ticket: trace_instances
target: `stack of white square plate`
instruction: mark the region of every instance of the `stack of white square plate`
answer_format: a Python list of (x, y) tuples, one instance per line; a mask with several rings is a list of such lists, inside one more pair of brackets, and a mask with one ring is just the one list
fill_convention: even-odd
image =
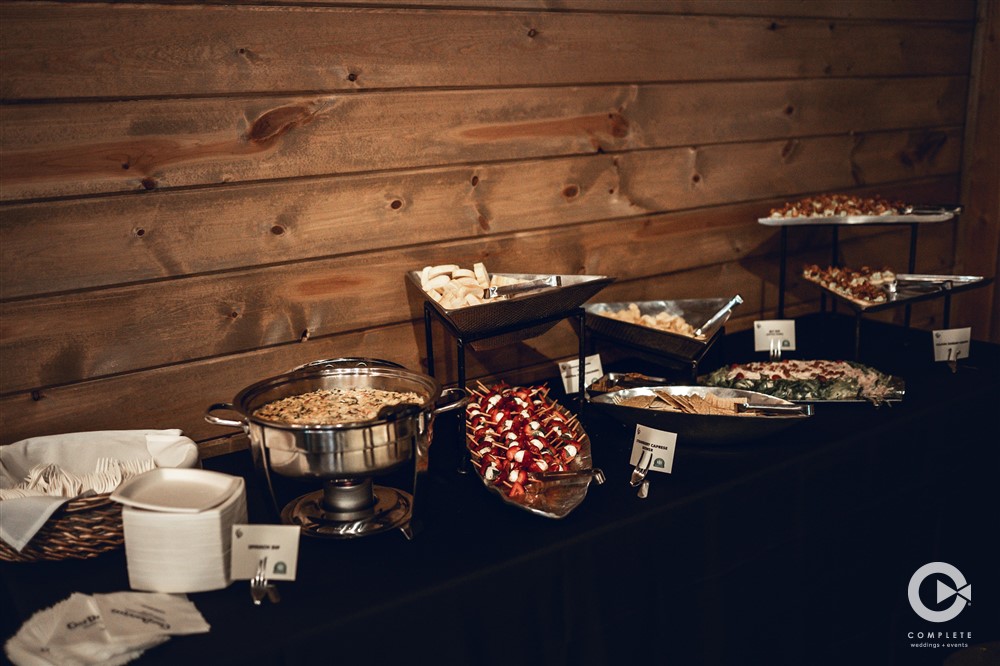
[(247, 523), (245, 482), (242, 478), (201, 469), (158, 468), (124, 482), (110, 497), (124, 505), (122, 514), (128, 572), (131, 589), (172, 593), (198, 592), (225, 588), (231, 583), (230, 570), (232, 525)]

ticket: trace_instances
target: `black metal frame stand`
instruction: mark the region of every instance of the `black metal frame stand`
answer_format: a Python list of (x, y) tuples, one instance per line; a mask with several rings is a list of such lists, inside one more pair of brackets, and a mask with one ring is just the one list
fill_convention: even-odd
[[(789, 226), (780, 226), (779, 292), (778, 296), (777, 317), (782, 320), (785, 316), (785, 294), (787, 283), (787, 235)], [(920, 224), (911, 222), (899, 222), (910, 227), (909, 253), (908, 262), (908, 273), (914, 273), (916, 264), (918, 229)], [(837, 265), (839, 261), (839, 231), (840, 225), (832, 225), (831, 244), (831, 265)], [(860, 338), (861, 320), (865, 311), (855, 309), (856, 324), (855, 329), (855, 358), (860, 358)], [(945, 328), (949, 327), (951, 294), (947, 289), (944, 293), (944, 303), (943, 324)], [(909, 328), (911, 321), (911, 304), (907, 302), (904, 306), (904, 328)], [(820, 303), (820, 312), (826, 312), (826, 293), (822, 292)], [(835, 314), (837, 304), (836, 299), (831, 299), (831, 309)]]
[(599, 343), (603, 341), (617, 348), (635, 354), (638, 359), (658, 365), (678, 375), (683, 374), (685, 380), (695, 385), (700, 364), (716, 343), (725, 338), (725, 327), (721, 327), (699, 353), (690, 358), (682, 358), (658, 352), (654, 349), (630, 343), (616, 338), (610, 337), (591, 331), (589, 341)]
[(441, 315), (429, 302), (424, 302), (425, 341), (427, 349), (428, 374), (435, 377), (432, 319), (437, 319), (443, 327), (457, 342), (458, 387), (464, 389), (466, 385), (465, 346), (470, 343), (495, 337), (549, 323), (576, 317), (579, 324), (579, 355), (578, 398), (582, 407), (585, 394), (586, 344), (585, 311), (582, 307), (566, 312), (522, 322), (515, 325), (498, 328), (474, 334), (464, 333), (460, 331), (446, 318)]
[[(432, 319), (437, 319), (443, 327), (457, 342), (458, 387), (464, 390), (466, 386), (465, 345), (479, 340), (483, 340), (549, 323), (571, 318), (575, 316), (578, 320), (579, 328), (578, 405), (578, 411), (582, 412), (585, 401), (586, 344), (585, 311), (581, 306), (569, 311), (518, 323), (514, 325), (471, 334), (461, 332), (446, 318), (437, 311), (430, 302), (424, 301), (424, 312), (425, 340), (427, 351), (428, 375), (435, 377), (435, 368)], [(467, 473), (469, 453), (463, 443), (457, 471), (461, 474)], [(465, 418), (459, 420), (461, 433), (459, 441), (464, 442)]]

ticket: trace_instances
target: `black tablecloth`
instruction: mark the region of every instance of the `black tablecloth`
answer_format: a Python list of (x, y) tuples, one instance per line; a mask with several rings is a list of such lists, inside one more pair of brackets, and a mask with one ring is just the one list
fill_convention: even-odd
[[(930, 334), (865, 321), (862, 331), (861, 360), (906, 379), (907, 393), (902, 403), (877, 408), (870, 404), (818, 405), (814, 417), (772, 439), (724, 448), (678, 446), (672, 474), (652, 476), (649, 497), (641, 500), (628, 482), (631, 430), (586, 408), (581, 415), (607, 483), (592, 486), (584, 503), (563, 520), (551, 520), (505, 505), (472, 474), (456, 474), (458, 422), (446, 414), (437, 419), (430, 471), (417, 486), (418, 532), (412, 542), (395, 532), (347, 541), (302, 539), (297, 582), (280, 584), (282, 603), (253, 607), (244, 581), (220, 591), (189, 595), (213, 628), (209, 634), (174, 638), (145, 654), (137, 663), (426, 663), (467, 664), (553, 663), (786, 664), (940, 664), (959, 649), (945, 644), (980, 644), (1000, 638), (1000, 549), (996, 544), (1000, 462), (995, 425), (1000, 404), (1000, 347), (974, 343), (971, 357), (953, 368), (932, 361)], [(4, 565), (0, 569), (4, 638), (35, 611), (67, 598), (72, 591), (95, 593), (129, 589), (123, 550), (90, 560)], [(972, 603), (954, 620), (938, 625), (918, 618), (906, 598), (909, 579), (920, 566), (937, 560), (957, 566), (975, 590)], [(853, 320), (822, 315), (799, 321), (799, 358), (831, 358), (854, 355)], [(205, 460), (205, 467), (249, 476), (252, 521), (269, 521), (268, 500), (255, 482), (248, 452)], [(719, 362), (753, 359), (749, 332), (724, 337), (713, 352)]]

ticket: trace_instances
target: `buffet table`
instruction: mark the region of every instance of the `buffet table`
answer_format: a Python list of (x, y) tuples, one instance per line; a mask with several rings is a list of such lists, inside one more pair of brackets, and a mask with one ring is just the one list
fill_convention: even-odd
[[(772, 439), (725, 448), (686, 449), (679, 440), (672, 474), (652, 474), (648, 498), (641, 499), (629, 484), (632, 432), (606, 417), (583, 412), (595, 463), (605, 471), (607, 482), (591, 486), (586, 500), (565, 519), (552, 520), (510, 507), (485, 490), (476, 475), (456, 473), (459, 447), (453, 413), (439, 418), (429, 471), (417, 486), (418, 517), (416, 538), (408, 542), (398, 531), (352, 540), (302, 539), (297, 582), (279, 584), (281, 603), (253, 606), (245, 580), (220, 591), (188, 595), (212, 626), (208, 634), (174, 637), (134, 662), (144, 664), (295, 664), (322, 659), (324, 663), (552, 664), (665, 663), (690, 664), (819, 664), (823, 663), (938, 664), (960, 648), (910, 647), (918, 631), (972, 632), (955, 643), (979, 644), (1000, 638), (1000, 552), (996, 544), (1000, 457), (995, 430), (1000, 384), (1000, 346), (973, 343), (972, 355), (955, 366), (932, 362), (930, 334), (866, 321), (862, 339), (862, 360), (906, 379), (907, 391), (902, 403), (817, 405), (815, 416)], [(1, 565), (0, 596), (5, 640), (34, 612), (78, 592), (97, 593), (129, 589), (123, 550), (88, 560)], [(975, 603), (946, 625), (933, 625), (914, 615), (905, 592), (913, 571), (932, 560), (955, 564), (976, 589)], [(851, 356), (854, 320), (819, 314), (799, 322), (800, 358)], [(246, 452), (205, 460), (205, 468), (248, 476), (251, 522), (270, 522), (271, 514)], [(722, 338), (715, 353), (730, 362), (754, 358), (748, 332)]]

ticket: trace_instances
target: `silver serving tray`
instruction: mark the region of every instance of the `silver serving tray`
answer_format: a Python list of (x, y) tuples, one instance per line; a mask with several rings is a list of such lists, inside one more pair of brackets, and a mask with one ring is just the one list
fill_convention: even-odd
[[(613, 277), (594, 275), (560, 275), (501, 273), (495, 275), (530, 281), (557, 278), (558, 286), (543, 286), (533, 290), (514, 293), (503, 299), (491, 299), (481, 304), (446, 310), (420, 287), (420, 271), (409, 271), (407, 276), (417, 289), (442, 317), (450, 323), (461, 335), (485, 338), (490, 332), (525, 326), (520, 330), (504, 335), (502, 342), (493, 341), (495, 346), (539, 336), (557, 324), (559, 319), (534, 326), (529, 325), (534, 320), (570, 313), (613, 281)], [(472, 345), (476, 349), (484, 346)]]
[[(833, 399), (789, 400), (792, 404), (831, 405), (835, 404), (852, 405), (865, 404), (865, 405), (896, 404), (903, 401), (906, 389), (905, 380), (895, 375), (888, 375), (887, 384), (890, 392), (877, 400), (863, 397), (850, 399)], [(699, 382), (704, 381), (705, 376), (697, 378)], [(721, 389), (725, 387), (709, 387)], [(774, 396), (767, 396), (781, 400)], [(763, 396), (768, 394), (759, 393)]]
[(596, 303), (585, 306), (587, 327), (600, 335), (658, 354), (686, 361), (700, 358), (715, 341), (731, 314), (731, 309), (705, 330), (703, 337), (695, 338), (622, 321), (607, 315), (624, 310), (633, 302), (637, 305), (641, 314), (655, 315), (661, 312), (681, 316), (696, 329), (702, 326), (730, 300), (725, 298), (705, 299), (693, 299)]
[[(586, 388), (587, 396), (595, 396), (628, 389), (651, 387), (658, 387), (666, 384), (668, 379), (643, 375), (639, 373), (621, 373), (609, 372)], [(905, 381), (897, 376), (891, 376), (892, 395), (881, 401), (887, 403), (900, 403), (905, 395)], [(849, 400), (790, 400), (794, 404), (872, 404), (871, 400), (861, 398)], [(604, 390), (598, 388), (598, 382), (603, 382), (608, 388)], [(726, 387), (713, 387), (721, 389)]]
[(954, 218), (956, 214), (961, 213), (961, 207), (953, 206), (943, 206), (939, 207), (930, 206), (926, 207), (915, 207), (912, 212), (900, 215), (860, 216), (804, 217), (790, 218), (763, 217), (758, 219), (759, 224), (769, 226), (798, 226), (821, 225), (868, 225), (891, 224), (934, 223), (944, 222)]
[(818, 283), (803, 277), (804, 281), (858, 310), (864, 312), (876, 312), (915, 302), (937, 298), (948, 292), (956, 293), (987, 285), (992, 281), (981, 276), (953, 275), (906, 274), (896, 274), (896, 283), (881, 285), (887, 300), (882, 302), (869, 302), (848, 297)]
[[(755, 392), (736, 389), (696, 386), (657, 386), (619, 390), (595, 396), (589, 398), (589, 405), (628, 425), (643, 425), (654, 429), (677, 433), (677, 446), (694, 445), (702, 446), (728, 445), (756, 440), (773, 435), (808, 419), (812, 412), (792, 402)], [(693, 395), (704, 396), (711, 394), (720, 397), (745, 399), (748, 404), (759, 406), (773, 406), (782, 409), (800, 408), (800, 410), (777, 414), (710, 415), (692, 414), (627, 406), (620, 403), (628, 398), (654, 395), (654, 389), (673, 395), (689, 396)]]

